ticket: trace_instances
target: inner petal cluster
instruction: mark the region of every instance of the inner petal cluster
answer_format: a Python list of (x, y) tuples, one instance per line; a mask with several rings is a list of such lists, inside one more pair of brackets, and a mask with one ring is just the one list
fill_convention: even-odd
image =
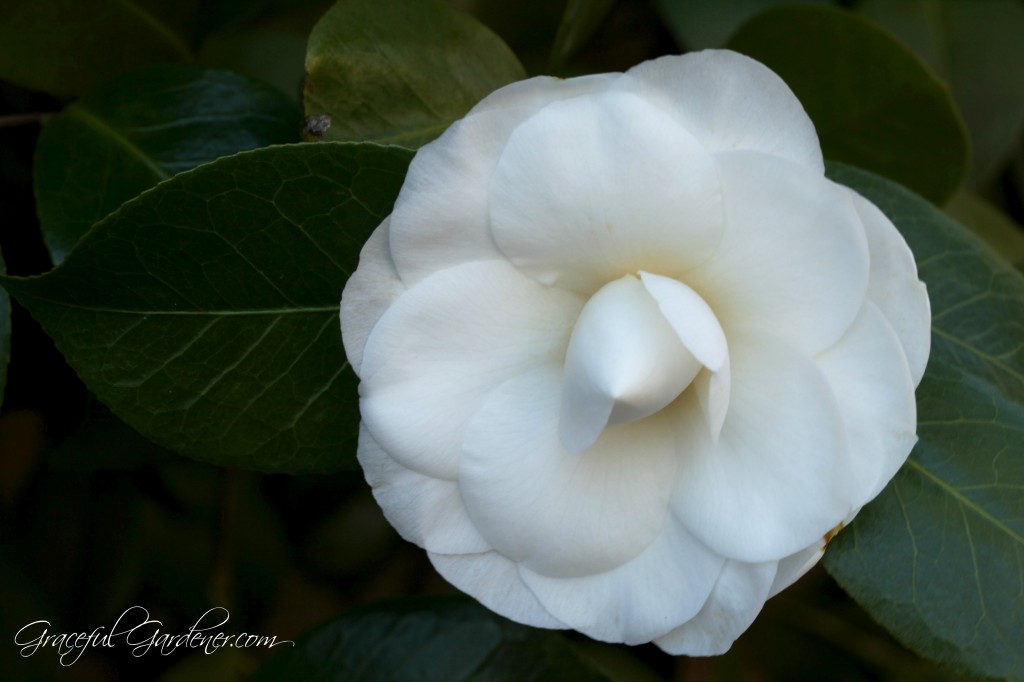
[(669, 405), (689, 386), (703, 369), (718, 373), (727, 362), (725, 336), (713, 313), (697, 294), (680, 282), (641, 271), (640, 276), (628, 275), (602, 286), (587, 302), (575, 324), (566, 353), (558, 438), (567, 451), (578, 453), (592, 446), (607, 426), (626, 423), (648, 417)]

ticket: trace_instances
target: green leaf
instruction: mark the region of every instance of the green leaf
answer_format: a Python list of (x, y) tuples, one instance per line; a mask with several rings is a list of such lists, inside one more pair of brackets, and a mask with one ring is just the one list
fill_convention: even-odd
[(557, 632), (534, 629), (514, 623), (463, 597), (434, 597), (402, 600), (355, 609), (305, 635), (258, 671), (252, 682), (268, 682), (287, 679), (376, 682), (462, 682), (472, 680), (486, 680), (490, 682), (521, 682), (525, 680), (543, 680), (547, 682), (607, 682), (609, 678), (591, 666)]
[(107, 76), (135, 67), (163, 61), (187, 61), (191, 59), (191, 35), (197, 9), (197, 0), (166, 2), (159, 0), (15, 0), (0, 3), (0, 78), (33, 90), (40, 90), (64, 97), (79, 95)]
[(568, 0), (551, 51), (551, 65), (557, 68), (584, 46), (598, 29), (618, 0)]
[[(7, 375), (7, 367), (10, 355), (11, 311), (10, 302), (6, 292), (0, 287), (0, 407), (2, 407)], [(0, 275), (5, 274), (6, 270), (2, 254), (0, 252)]]
[(486, 95), (502, 86), (525, 77), (525, 72), (509, 48), (483, 25), (439, 0), (342, 0), (324, 15), (310, 35), (306, 59), (305, 111), (312, 120), (309, 129), (315, 137), (328, 140), (370, 141), (416, 147), (433, 139)]
[(1020, 76), (1019, 66), (1024, 63), (1024, 4), (1016, 0), (864, 0), (857, 9), (892, 32), (924, 59), (939, 77), (948, 83), (973, 139), (971, 181), (976, 186), (991, 180), (1009, 159), (1024, 133), (1024, 80)]
[(120, 75), (106, 82), (46, 122), (39, 139), (34, 160), (36, 200), (43, 236), (55, 265), (60, 263), (89, 228), (127, 200), (176, 173), (221, 157), (261, 146), (298, 141), (299, 112), (292, 102), (269, 86), (232, 72), (181, 65), (159, 65)]
[(825, 566), (854, 598), (907, 645), (928, 657), (970, 674), (1024, 680), (1024, 435), (1024, 278), (968, 231), (912, 193), (881, 178), (849, 167), (832, 167), (831, 177), (859, 191), (879, 206), (899, 228), (916, 255), (921, 278), (928, 286), (933, 315), (932, 352), (925, 377), (918, 390), (918, 443), (908, 461), (885, 490), (830, 544)]
[(6, 278), (2, 281), (43, 326), (90, 389), (120, 418), (158, 445), (216, 464), (273, 471), (327, 471), (352, 466), (358, 418), (356, 380), (345, 360), (337, 318), (341, 291), (369, 234), (390, 211), (412, 155), (408, 150), (369, 144), (302, 144), (265, 148), (228, 157), (175, 176), (126, 204), (91, 230), (61, 266), (42, 276), (28, 279)]
[(953, 218), (972, 230), (983, 239), (1005, 259), (1019, 268), (1024, 268), (1024, 227), (1012, 220), (1008, 215), (969, 190), (960, 190), (945, 207), (945, 211)]
[(908, 49), (872, 23), (845, 10), (828, 7), (795, 6), (769, 10), (744, 25), (729, 43), (729, 47), (763, 62), (785, 80), (799, 98), (815, 124), (826, 159), (855, 165), (891, 178), (940, 205), (953, 194), (967, 171), (968, 143), (963, 125), (947, 90)]
[(669, 31), (682, 48), (692, 50), (721, 47), (742, 24), (764, 10), (781, 5), (804, 4), (830, 4), (835, 0), (731, 0), (727, 2), (720, 0), (653, 0), (655, 6), (662, 16)]

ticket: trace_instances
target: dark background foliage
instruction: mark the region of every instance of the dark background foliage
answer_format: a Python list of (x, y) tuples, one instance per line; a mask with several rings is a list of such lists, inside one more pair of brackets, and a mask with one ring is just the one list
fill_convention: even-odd
[[(726, 44), (762, 59), (786, 78), (816, 120), (827, 156), (897, 180), (938, 205), (994, 246), (1005, 270), (1024, 264), (1024, 79), (1024, 4), (1013, 2), (869, 0), (778, 9), (772, 0), (455, 1), (423, 10), (420, 24), (452, 6), (469, 13), (496, 33), (481, 38), (470, 24), (474, 48), (493, 54), (491, 71), (453, 96), (435, 64), (423, 87), (445, 93), (450, 109), (415, 109), (398, 129), (384, 128), (343, 102), (331, 74), (350, 57), (334, 48), (348, 23), (314, 25), (332, 4), (318, 0), (194, 0), (190, 2), (15, 0), (0, 9), (0, 247), (8, 275), (38, 276), (64, 261), (94, 223), (116, 212), (79, 244), (77, 254), (51, 278), (7, 281), (14, 299), (0, 298), (0, 680), (53, 680), (438, 679), (791, 680), (950, 680), (981, 671), (952, 654), (949, 670), (918, 657), (869, 617), (821, 567), (774, 600), (728, 655), (712, 659), (671, 658), (651, 645), (631, 648), (522, 628), (478, 608), (436, 576), (422, 551), (400, 540), (383, 519), (359, 471), (352, 469), (351, 406), (329, 441), (279, 404), (250, 401), (263, 385), (210, 395), (179, 429), (166, 426), (159, 404), (112, 374), (108, 351), (119, 348), (125, 314), (232, 306), (231, 278), (247, 282), (242, 261), (218, 261), (224, 279), (211, 302), (184, 290), (157, 297), (138, 273), (166, 282), (187, 265), (165, 254), (184, 239), (160, 221), (177, 210), (192, 229), (216, 232), (279, 211), (336, 251), (358, 252), (358, 244), (388, 211), (411, 151), (330, 153), (330, 143), (220, 157), (302, 139), (379, 140), (413, 147), (429, 139), (486, 92), (525, 73), (569, 75), (625, 68), (663, 54)], [(297, 647), (133, 655), (129, 647), (87, 650), (73, 666), (62, 667), (52, 649), (21, 659), (13, 635), (30, 621), (49, 620), (54, 634), (106, 627), (131, 605), (143, 605), (168, 633), (182, 634), (212, 605), (230, 610), (229, 630), (299, 640)], [(204, 365), (245, 369), (244, 356), (224, 356), (244, 342), (258, 349), (272, 322), (217, 320), (196, 355), (167, 366), (155, 345), (208, 324), (195, 316), (148, 320), (147, 353), (130, 345), (114, 365), (142, 369), (163, 392), (192, 396)], [(294, 306), (304, 321), (273, 332), (314, 339), (331, 319), (337, 282), (304, 281), (314, 248), (291, 263), (264, 262), (257, 270), (283, 269), (287, 285), (259, 299), (262, 307)], [(358, 40), (414, 44), (401, 2), (348, 2), (375, 17)], [(842, 535), (829, 565), (850, 590), (872, 569), (854, 542), (874, 536), (859, 527)], [(934, 412), (955, 410), (961, 370), (951, 365), (931, 376)], [(926, 208), (882, 185), (879, 203), (930, 226), (939, 220)], [(102, 246), (123, 238), (121, 230), (162, 231), (149, 257)], [(221, 433), (218, 409), (234, 400), (246, 407), (237, 435)], [(122, 296), (117, 315), (82, 315), (83, 300)], [(268, 352), (253, 363), (316, 376), (330, 368), (290, 364)], [(991, 429), (972, 436), (939, 425), (930, 442), (971, 438), (981, 454)], [(321, 135), (307, 115), (340, 113), (353, 123)], [(919, 651), (939, 660), (944, 642), (903, 637)], [(980, 266), (966, 260), (934, 272), (939, 283)], [(878, 183), (841, 168), (832, 171), (867, 192)], [(901, 596), (870, 604), (873, 616), (896, 628), (886, 612)], [(206, 192), (211, 219), (195, 218), (188, 202)], [(995, 449), (1020, 458), (1022, 440), (1011, 432)], [(1020, 387), (1003, 385), (1009, 411), (1020, 410)], [(229, 191), (253, 194), (253, 202), (216, 203)], [(352, 405), (351, 380), (327, 398)], [(349, 246), (330, 242), (334, 225), (346, 225)], [(337, 187), (355, 202), (338, 215)], [(337, 353), (341, 342), (324, 336), (323, 353)], [(291, 466), (304, 447), (322, 453)], [(358, 173), (376, 173), (371, 187), (357, 184)], [(196, 247), (213, 261), (220, 257), (211, 245)], [(341, 282), (354, 261), (335, 264)], [(991, 366), (974, 377), (1006, 377)], [(900, 475), (904, 489), (916, 480), (911, 470)], [(120, 204), (150, 190), (124, 210)]]

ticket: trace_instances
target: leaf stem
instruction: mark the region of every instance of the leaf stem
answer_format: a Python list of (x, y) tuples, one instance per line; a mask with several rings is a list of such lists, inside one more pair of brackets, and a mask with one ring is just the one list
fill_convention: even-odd
[(13, 127), (34, 124), (40, 124), (49, 117), (58, 112), (27, 112), (23, 113), (13, 114), (0, 116), (0, 128)]

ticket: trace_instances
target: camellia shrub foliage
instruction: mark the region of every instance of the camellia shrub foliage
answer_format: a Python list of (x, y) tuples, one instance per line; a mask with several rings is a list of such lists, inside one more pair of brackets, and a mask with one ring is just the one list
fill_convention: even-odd
[[(742, 0), (299, 0), (14, 0), (0, 5), (0, 506), (0, 678), (22, 680), (876, 680), (1024, 679), (1024, 5), (1018, 0)], [(218, 645), (217, 635), (276, 638), (276, 644)]]

